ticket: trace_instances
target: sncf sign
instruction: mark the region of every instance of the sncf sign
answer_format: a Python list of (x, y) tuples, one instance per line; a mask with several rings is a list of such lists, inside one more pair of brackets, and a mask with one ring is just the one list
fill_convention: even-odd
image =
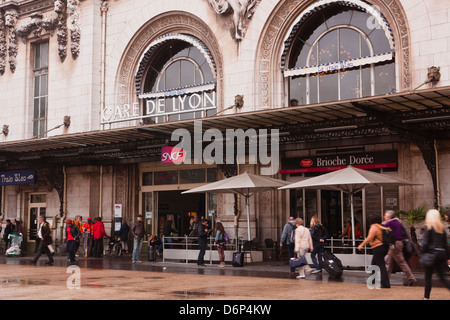
[(173, 147), (162, 147), (161, 156), (161, 163), (165, 164), (172, 163), (176, 164), (180, 164), (184, 161), (186, 154), (184, 150), (179, 148)]

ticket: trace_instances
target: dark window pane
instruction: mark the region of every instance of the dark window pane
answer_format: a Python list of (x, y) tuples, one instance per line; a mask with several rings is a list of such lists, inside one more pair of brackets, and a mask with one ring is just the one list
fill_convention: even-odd
[(180, 173), (180, 183), (183, 184), (200, 183), (204, 183), (206, 178), (205, 173), (205, 169), (196, 169), (192, 170), (181, 170)]
[(169, 185), (178, 184), (178, 171), (165, 171), (161, 172), (155, 172), (155, 185)]
[(142, 176), (142, 185), (145, 186), (152, 186), (153, 184), (153, 173), (151, 172), (144, 172)]

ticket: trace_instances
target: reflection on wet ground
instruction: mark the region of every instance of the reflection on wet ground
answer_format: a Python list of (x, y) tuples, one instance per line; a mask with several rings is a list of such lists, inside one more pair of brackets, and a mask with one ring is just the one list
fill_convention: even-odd
[[(249, 264), (242, 268), (234, 268), (230, 266), (219, 268), (215, 265), (199, 268), (195, 265), (154, 262), (147, 262), (132, 264), (128, 257), (117, 259), (88, 259), (80, 258), (78, 262), (80, 277), (80, 290), (70, 290), (68, 284), (73, 272), (68, 269), (66, 257), (55, 257), (55, 266), (46, 266), (46, 259), (41, 259), (36, 266), (30, 264), (31, 257), (13, 259), (0, 258), (0, 289), (7, 290), (8, 294), (0, 299), (38, 299), (42, 297), (51, 300), (88, 300), (92, 299), (121, 300), (135, 299), (200, 300), (286, 299), (286, 291), (291, 292), (292, 299), (317, 299), (321, 300), (338, 299), (419, 299), (423, 296), (423, 274), (416, 275), (419, 280), (419, 287), (402, 287), (403, 274), (394, 274), (391, 278), (392, 290), (369, 290), (366, 285), (368, 274), (363, 271), (344, 271), (344, 276), (338, 280), (331, 279), (327, 273), (307, 276), (307, 281), (291, 278), (288, 265), (279, 262), (260, 264)], [(432, 298), (450, 299), (450, 291), (444, 288), (436, 278), (433, 284)]]

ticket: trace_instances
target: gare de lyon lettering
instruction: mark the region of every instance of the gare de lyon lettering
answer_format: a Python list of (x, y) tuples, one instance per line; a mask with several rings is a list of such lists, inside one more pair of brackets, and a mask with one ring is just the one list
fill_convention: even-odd
[(170, 91), (154, 93), (144, 94), (139, 95), (139, 99), (145, 103), (137, 102), (131, 104), (119, 105), (112, 107), (105, 107), (102, 111), (102, 124), (107, 124), (117, 122), (129, 121), (166, 116), (192, 113), (199, 112), (205, 112), (217, 109), (216, 99), (215, 84), (206, 85), (189, 88), (178, 89)]

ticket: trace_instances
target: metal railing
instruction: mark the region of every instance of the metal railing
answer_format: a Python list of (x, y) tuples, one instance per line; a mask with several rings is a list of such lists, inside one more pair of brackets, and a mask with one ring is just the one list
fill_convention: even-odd
[[(367, 246), (360, 251), (357, 250), (358, 245), (364, 241), (359, 239), (355, 240), (355, 247), (353, 247), (353, 241), (348, 239), (336, 238), (333, 237), (327, 240), (325, 248), (342, 259), (344, 265), (366, 267), (369, 263), (370, 256), (373, 250)], [(170, 260), (174, 260), (179, 263), (184, 263), (188, 264), (191, 261), (197, 261), (199, 251), (198, 238), (185, 236), (183, 237), (169, 237), (161, 240), (163, 243), (163, 262)], [(215, 238), (209, 236), (207, 244), (208, 244), (205, 254), (205, 263), (213, 264), (213, 262), (218, 262), (219, 258), (217, 248), (214, 244)], [(239, 247), (243, 251), (243, 245), (245, 241), (241, 238), (237, 239), (230, 239), (230, 243), (225, 244), (225, 261), (231, 261), (233, 252), (238, 251)], [(267, 249), (264, 246), (261, 250)], [(256, 251), (261, 249), (253, 250), (251, 251)]]
[[(198, 256), (200, 249), (198, 243), (198, 237), (191, 237), (186, 236), (182, 237), (163, 237), (161, 240), (163, 244), (163, 263), (167, 260), (175, 260), (182, 261), (187, 264), (190, 261), (197, 261)], [(205, 262), (209, 261), (209, 264), (213, 264), (214, 261), (219, 261), (217, 246), (214, 246), (215, 237), (208, 237), (207, 246), (205, 254)], [(240, 245), (242, 249), (243, 241), (240, 239), (230, 239), (229, 243), (225, 244), (225, 261), (231, 261), (232, 253), (238, 251)]]

